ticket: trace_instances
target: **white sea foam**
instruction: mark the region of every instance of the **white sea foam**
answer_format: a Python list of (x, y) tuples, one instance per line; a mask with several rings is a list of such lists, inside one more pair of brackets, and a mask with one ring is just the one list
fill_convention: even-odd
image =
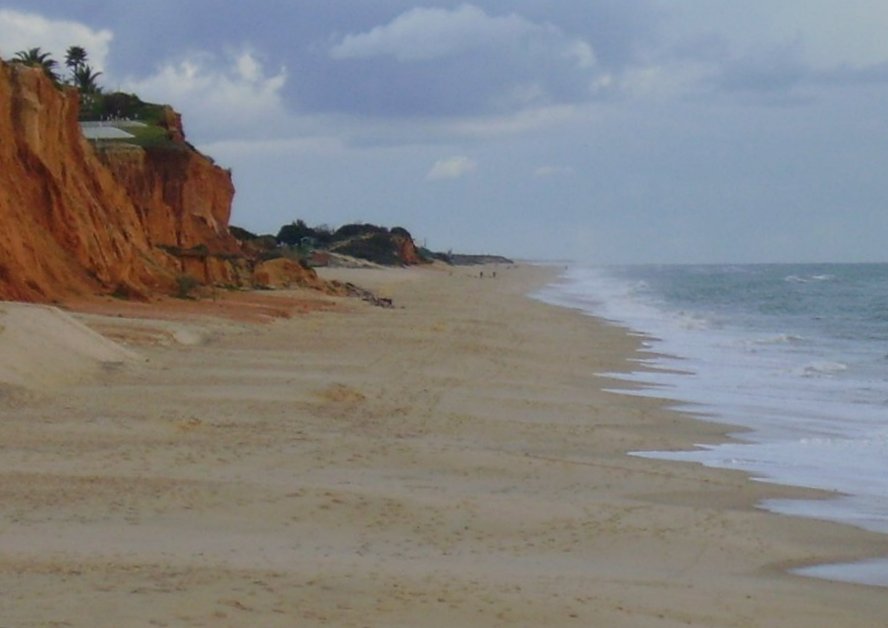
[[(538, 294), (543, 300), (580, 309), (647, 334), (647, 346), (658, 355), (652, 361), (665, 370), (608, 375), (629, 382), (646, 384), (616, 393), (675, 398), (683, 409), (748, 428), (736, 441), (682, 452), (636, 452), (642, 456), (699, 462), (705, 465), (741, 469), (762, 480), (834, 491), (849, 497), (828, 501), (769, 501), (764, 507), (787, 513), (837, 520), (888, 534), (888, 418), (885, 407), (888, 402), (888, 329), (881, 304), (888, 303), (888, 267), (878, 267), (876, 280), (867, 279), (873, 268), (824, 267), (791, 269), (736, 266), (722, 269), (703, 267), (612, 270), (571, 268), (561, 281)], [(842, 566), (843, 577), (853, 577), (853, 568)], [(880, 577), (888, 581), (888, 561)], [(830, 291), (842, 289), (840, 297)]]
[(881, 558), (851, 563), (842, 563), (812, 566), (793, 570), (796, 574), (813, 577), (843, 582), (859, 583), (868, 585), (888, 587), (888, 558)]
[(793, 334), (780, 333), (751, 340), (753, 344), (765, 345), (778, 344), (797, 344), (805, 341), (804, 337)]
[(817, 377), (828, 376), (848, 370), (848, 365), (843, 363), (823, 360), (825, 361), (817, 361), (806, 364), (799, 369), (793, 371), (803, 377)]
[(807, 283), (819, 281), (831, 281), (835, 279), (835, 276), (830, 274), (817, 274), (807, 276), (789, 275), (784, 278), (785, 282), (796, 283)]

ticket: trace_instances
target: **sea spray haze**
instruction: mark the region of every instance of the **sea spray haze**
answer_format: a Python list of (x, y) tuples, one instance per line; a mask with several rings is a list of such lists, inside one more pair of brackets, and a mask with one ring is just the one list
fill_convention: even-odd
[[(710, 466), (745, 470), (757, 479), (835, 491), (842, 496), (826, 501), (774, 501), (765, 505), (779, 511), (841, 521), (888, 534), (888, 264), (821, 264), (813, 265), (716, 265), (694, 266), (573, 267), (537, 296), (547, 301), (575, 308), (625, 325), (648, 336), (644, 344), (658, 354), (650, 361), (665, 370), (619, 376), (648, 386), (625, 393), (669, 397), (688, 404), (679, 408), (749, 429), (724, 445), (701, 445), (686, 452), (637, 452), (645, 456), (699, 462)], [(888, 584), (888, 569), (870, 568), (866, 580)]]

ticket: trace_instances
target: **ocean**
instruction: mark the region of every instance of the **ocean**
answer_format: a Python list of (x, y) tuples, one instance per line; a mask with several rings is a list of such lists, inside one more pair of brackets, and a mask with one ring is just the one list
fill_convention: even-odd
[[(644, 385), (640, 390), (615, 390), (623, 394), (647, 395), (677, 400), (675, 407), (703, 418), (743, 427), (729, 443), (697, 446), (678, 452), (631, 452), (637, 456), (697, 462), (708, 466), (744, 470), (757, 480), (835, 491), (835, 500), (770, 500), (761, 506), (782, 513), (839, 521), (888, 535), (888, 264), (777, 264), (773, 265), (726, 265), (599, 267), (569, 266), (559, 280), (534, 295), (547, 302), (576, 309), (625, 326), (643, 335), (644, 346), (652, 352), (643, 371), (615, 376)], [(810, 576), (888, 586), (888, 556), (861, 563), (817, 566), (798, 571)]]

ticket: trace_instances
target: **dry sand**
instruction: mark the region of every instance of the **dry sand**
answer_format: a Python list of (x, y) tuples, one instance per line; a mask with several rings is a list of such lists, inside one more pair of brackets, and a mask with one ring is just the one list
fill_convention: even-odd
[[(499, 268), (497, 278), (478, 279), (476, 270), (338, 271), (351, 280), (395, 299), (394, 311), (302, 293), (268, 294), (222, 318), (192, 308), (106, 303), (74, 316), (37, 307), (38, 317), (20, 316), (23, 306), (4, 305), (0, 314), (0, 444), (0, 626), (824, 626), (882, 626), (888, 623), (888, 597), (884, 589), (801, 578), (786, 569), (819, 561), (888, 554), (888, 539), (848, 527), (770, 514), (754, 508), (759, 499), (801, 492), (748, 481), (744, 475), (685, 464), (628, 457), (626, 450), (678, 447), (722, 437), (722, 428), (666, 411), (662, 402), (601, 392), (614, 384), (593, 374), (627, 368), (637, 342), (618, 328), (523, 297), (552, 273), (539, 268)], [(261, 325), (268, 308), (297, 314)]]

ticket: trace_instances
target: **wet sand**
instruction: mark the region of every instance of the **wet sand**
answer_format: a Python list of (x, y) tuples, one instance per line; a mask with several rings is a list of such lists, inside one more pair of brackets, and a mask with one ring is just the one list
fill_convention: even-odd
[(480, 280), (477, 269), (327, 271), (394, 299), (395, 310), (303, 292), (269, 293), (214, 305), (213, 312), (173, 302), (149, 307), (110, 301), (80, 306), (72, 321), (46, 313), (45, 328), (65, 327), (55, 345), (22, 344), (22, 321), (0, 311), (0, 354), (16, 363), (0, 368), (0, 495), (0, 626), (875, 626), (886, 625), (888, 599), (884, 589), (804, 578), (786, 572), (790, 567), (888, 553), (888, 539), (850, 527), (771, 514), (754, 507), (760, 499), (811, 493), (752, 482), (740, 473), (626, 456), (628, 450), (673, 448), (723, 438), (725, 428), (673, 413), (659, 400), (602, 392), (619, 384), (593, 374), (631, 368), (638, 341), (616, 327), (523, 296), (553, 275), (547, 268), (502, 268)]

